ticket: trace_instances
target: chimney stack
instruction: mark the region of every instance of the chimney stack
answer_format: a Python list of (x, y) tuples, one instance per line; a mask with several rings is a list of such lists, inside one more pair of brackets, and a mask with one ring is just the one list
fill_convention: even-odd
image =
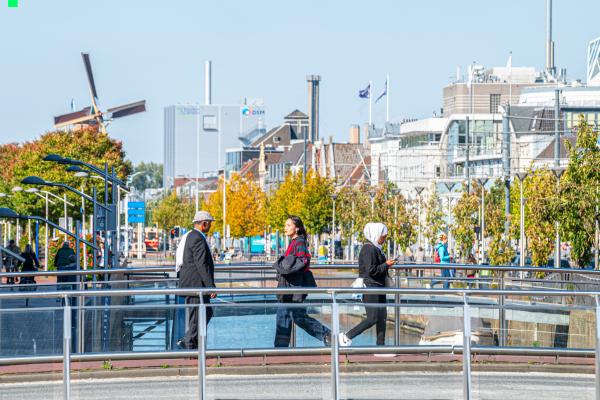
[(350, 126), (350, 134), (349, 143), (352, 144), (360, 144), (360, 125), (356, 124)]
[(314, 143), (319, 140), (319, 89), (321, 77), (318, 75), (309, 75), (306, 77), (308, 84), (308, 105), (309, 127), (309, 134), (308, 138), (310, 142)]

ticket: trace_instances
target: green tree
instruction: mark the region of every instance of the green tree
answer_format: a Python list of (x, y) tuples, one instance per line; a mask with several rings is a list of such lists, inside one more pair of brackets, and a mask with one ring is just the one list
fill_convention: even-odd
[(192, 228), (192, 222), (195, 211), (195, 204), (185, 199), (180, 199), (174, 191), (169, 193), (155, 204), (151, 209), (151, 220), (152, 224), (156, 224), (160, 229), (169, 230), (176, 226), (184, 227), (188, 229)]
[(332, 206), (333, 182), (329, 179), (320, 175), (311, 169), (307, 174), (305, 185), (302, 189), (300, 200), (301, 206), (299, 213), (309, 234), (317, 235), (325, 231), (326, 228), (332, 224)]
[(525, 180), (524, 192), (527, 200), (525, 204), (525, 232), (528, 239), (529, 249), (531, 250), (532, 264), (538, 266), (542, 266), (547, 265), (550, 254), (551, 255), (554, 248), (555, 227), (556, 215), (555, 209), (556, 203), (556, 180), (552, 172), (545, 167), (530, 172)]
[(133, 177), (131, 185), (138, 191), (141, 192), (148, 188), (161, 188), (163, 184), (163, 164), (152, 162), (144, 163), (146, 162), (141, 162), (135, 166), (134, 173), (141, 172), (141, 173)]
[(435, 185), (431, 185), (430, 194), (425, 203), (425, 222), (423, 231), (426, 242), (433, 248), (440, 233), (447, 230), (445, 215), (443, 211), (441, 201)]
[(569, 158), (569, 163), (566, 171), (560, 183), (560, 201), (558, 209), (560, 222), (561, 236), (569, 241), (572, 247), (571, 257), (576, 264), (581, 267), (591, 258), (591, 251), (594, 240), (596, 214), (600, 203), (600, 148), (597, 143), (599, 136), (585, 120), (582, 115), (580, 116), (576, 144), (574, 148), (567, 142)]
[(273, 229), (282, 231), (288, 215), (299, 215), (302, 204), (302, 173), (294, 174), (290, 172), (276, 190), (270, 193), (267, 199), (267, 223)]
[(480, 186), (474, 181), (472, 184), (472, 191), (468, 192), (466, 183), (463, 186), (463, 192), (461, 197), (458, 201), (453, 210), (454, 222), (451, 228), (455, 240), (457, 255), (464, 263), (472, 251), (475, 238), (475, 228), (478, 224), (478, 214), (480, 198), (476, 193), (480, 193)]
[(341, 234), (343, 242), (346, 243), (352, 235), (357, 234), (359, 241), (362, 237), (362, 231), (364, 226), (369, 219), (371, 210), (370, 199), (366, 185), (356, 187), (345, 186), (337, 193), (336, 206), (336, 224)]
[[(499, 178), (485, 195), (485, 235), (489, 240), (489, 245), (487, 251), (491, 265), (508, 265), (516, 254), (511, 244), (511, 239), (512, 235), (506, 236), (505, 231), (506, 218), (505, 211), (504, 184)], [(513, 230), (517, 227), (511, 224), (509, 228)]]

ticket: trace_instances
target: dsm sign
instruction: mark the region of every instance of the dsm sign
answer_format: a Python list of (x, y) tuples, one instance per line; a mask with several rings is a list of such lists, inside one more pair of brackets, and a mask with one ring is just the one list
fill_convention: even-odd
[(252, 116), (261, 116), (265, 115), (265, 110), (262, 108), (257, 107), (243, 106), (241, 110), (242, 115), (247, 117)]

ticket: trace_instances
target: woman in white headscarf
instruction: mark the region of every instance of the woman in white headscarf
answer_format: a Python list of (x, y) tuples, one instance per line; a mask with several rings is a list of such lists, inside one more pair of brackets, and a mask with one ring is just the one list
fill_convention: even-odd
[[(382, 250), (382, 246), (385, 242), (387, 237), (387, 228), (383, 223), (366, 223), (363, 233), (366, 241), (361, 250), (359, 256), (359, 277), (363, 279), (363, 282), (366, 287), (385, 287), (389, 267), (393, 265), (395, 260), (387, 260)], [(348, 347), (351, 343), (353, 338), (357, 336), (374, 325), (376, 326), (376, 345), (385, 345), (385, 339), (386, 321), (387, 313), (385, 305), (387, 301), (385, 294), (365, 294), (363, 297), (363, 303), (368, 304), (375, 304), (376, 306), (366, 306), (366, 318), (356, 326), (346, 333), (340, 333), (339, 338), (340, 345)]]

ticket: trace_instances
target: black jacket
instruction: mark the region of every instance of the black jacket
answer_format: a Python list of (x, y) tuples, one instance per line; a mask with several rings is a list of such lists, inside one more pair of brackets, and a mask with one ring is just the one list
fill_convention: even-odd
[(194, 229), (188, 235), (185, 245), (183, 259), (183, 263), (180, 272), (180, 278), (179, 287), (184, 288), (209, 287), (215, 287), (214, 278), (214, 264), (207, 241), (200, 232)]
[(35, 253), (28, 253), (22, 252), (21, 255), (25, 260), (22, 267), (22, 271), (35, 271), (40, 268), (39, 267), (39, 263)]
[(386, 263), (386, 258), (382, 251), (369, 242), (366, 242), (363, 246), (360, 252), (358, 261), (359, 265), (359, 277), (363, 278), (365, 286), (372, 287), (385, 286), (385, 280), (388, 275), (388, 266)]

